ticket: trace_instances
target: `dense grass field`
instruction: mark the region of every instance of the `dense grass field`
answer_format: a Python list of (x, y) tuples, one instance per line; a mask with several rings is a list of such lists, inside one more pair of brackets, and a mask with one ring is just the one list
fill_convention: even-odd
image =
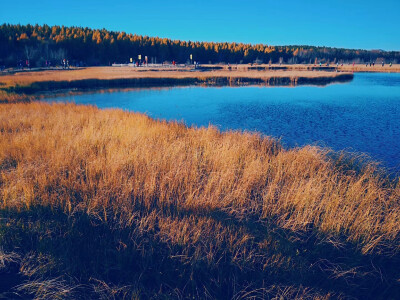
[(34, 103), (0, 104), (0, 298), (73, 299), (389, 299), (398, 299), (400, 292), (400, 180), (389, 176), (375, 164), (362, 158), (309, 146), (290, 150), (282, 148), (279, 141), (253, 133), (241, 132), (220, 132), (214, 128), (188, 128), (182, 124), (152, 120), (147, 116), (116, 110), (100, 110), (94, 107), (68, 104)]

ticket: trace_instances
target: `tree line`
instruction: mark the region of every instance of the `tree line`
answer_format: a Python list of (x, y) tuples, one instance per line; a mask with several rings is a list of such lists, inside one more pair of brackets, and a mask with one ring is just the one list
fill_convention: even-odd
[(71, 65), (108, 65), (114, 63), (129, 63), (131, 57), (135, 62), (140, 54), (143, 60), (146, 55), (149, 63), (160, 63), (168, 61), (183, 63), (196, 61), (200, 63), (340, 63), (392, 62), (396, 63), (400, 62), (400, 52), (396, 51), (370, 50), (361, 50), (325, 47), (303, 46), (275, 46), (263, 44), (253, 44), (218, 42), (206, 42), (173, 40), (166, 38), (144, 36), (119, 32), (79, 27), (75, 27), (40, 25), (22, 25), (2, 24), (0, 28), (0, 66), (11, 67), (28, 65), (34, 67), (52, 66), (61, 64), (62, 60), (67, 59)]

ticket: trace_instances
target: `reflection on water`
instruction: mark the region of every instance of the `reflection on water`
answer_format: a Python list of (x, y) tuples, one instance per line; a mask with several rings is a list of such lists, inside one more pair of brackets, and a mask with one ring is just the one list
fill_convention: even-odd
[(376, 159), (384, 162), (385, 166), (399, 170), (400, 166), (400, 74), (365, 74), (357, 74), (351, 83), (330, 85), (325, 87), (299, 86), (294, 88), (280, 87), (198, 87), (120, 90), (102, 93), (71, 95), (50, 100), (61, 101), (71, 101), (82, 104), (92, 104), (102, 108), (114, 107), (146, 113), (154, 118), (184, 121), (187, 125), (205, 126), (212, 124), (223, 130), (235, 129), (257, 131), (264, 134), (280, 138), (285, 145), (290, 147), (311, 144), (327, 146), (336, 150), (346, 149), (351, 151), (364, 152)]

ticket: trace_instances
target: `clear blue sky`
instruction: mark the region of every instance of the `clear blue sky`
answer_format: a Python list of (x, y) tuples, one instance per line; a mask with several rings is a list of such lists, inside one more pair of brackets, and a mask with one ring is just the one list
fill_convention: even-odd
[(41, 24), (91, 27), (144, 35), (165, 37), (175, 39), (198, 41), (232, 41), (248, 43), (262, 43), (272, 45), (310, 45), (368, 49), (400, 50), (400, 0), (383, 0), (377, 1), (363, 0), (287, 0), (283, 1), (273, 0), (149, 0), (142, 1), (128, 0), (103, 1), (99, 0), (68, 0), (64, 1), (50, 0), (1, 0), (0, 11), (0, 23), (25, 24)]

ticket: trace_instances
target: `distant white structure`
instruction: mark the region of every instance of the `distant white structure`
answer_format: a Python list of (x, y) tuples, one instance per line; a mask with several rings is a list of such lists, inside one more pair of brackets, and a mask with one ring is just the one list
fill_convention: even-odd
[(124, 64), (119, 64), (113, 63), (112, 66), (115, 67), (124, 67), (128, 66), (132, 67), (136, 67), (136, 65), (132, 63)]
[[(183, 68), (187, 66), (184, 64), (176, 64), (175, 66), (171, 64), (148, 64), (140, 66), (140, 68)], [(112, 67), (137, 67), (136, 64), (132, 63), (120, 64), (114, 63), (113, 62)]]

